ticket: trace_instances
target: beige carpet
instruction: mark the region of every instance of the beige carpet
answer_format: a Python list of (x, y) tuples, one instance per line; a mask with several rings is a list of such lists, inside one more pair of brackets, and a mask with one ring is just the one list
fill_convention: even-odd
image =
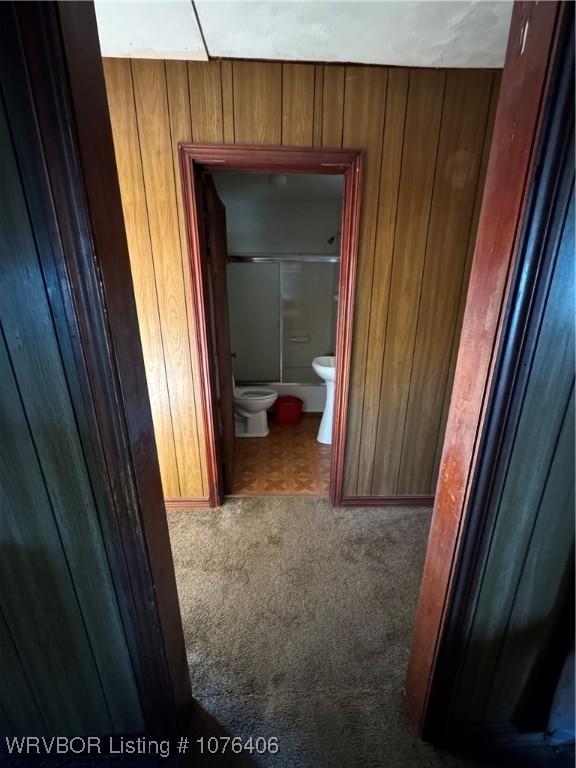
[(327, 499), (314, 497), (259, 497), (233, 498), (220, 509), (168, 514), (193, 692), (198, 705), (199, 731), (243, 737), (278, 737), (279, 749), (276, 755), (248, 756), (230, 763), (212, 758), (205, 765), (227, 764), (289, 768), (410, 768), (414, 766), (457, 766), (468, 764), (453, 756), (439, 753), (415, 738), (403, 712), (403, 684), (430, 519), (430, 510), (390, 508), (332, 509)]

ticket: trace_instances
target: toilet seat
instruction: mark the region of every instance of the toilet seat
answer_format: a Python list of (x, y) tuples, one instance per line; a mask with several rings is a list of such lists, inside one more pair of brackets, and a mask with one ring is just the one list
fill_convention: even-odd
[(253, 399), (263, 399), (269, 397), (277, 393), (271, 389), (266, 389), (258, 388), (260, 389), (245, 388), (241, 387), (236, 389), (234, 393), (234, 397), (238, 399), (242, 399), (246, 398)]

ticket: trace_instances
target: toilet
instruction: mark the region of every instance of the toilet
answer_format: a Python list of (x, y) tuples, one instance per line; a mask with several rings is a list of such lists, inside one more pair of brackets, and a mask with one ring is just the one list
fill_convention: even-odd
[(279, 394), (273, 389), (265, 387), (240, 387), (234, 386), (234, 399), (235, 437), (265, 437), (269, 434), (267, 414), (267, 410), (273, 406)]

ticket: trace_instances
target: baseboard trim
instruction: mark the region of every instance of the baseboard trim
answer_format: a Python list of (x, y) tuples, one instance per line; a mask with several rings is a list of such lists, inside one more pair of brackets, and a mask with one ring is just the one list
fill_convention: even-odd
[(346, 496), (341, 499), (340, 506), (353, 507), (367, 506), (367, 507), (390, 506), (431, 507), (434, 503), (434, 495), (407, 495), (405, 496)]
[(165, 499), (165, 506), (167, 510), (183, 510), (201, 508), (210, 508), (210, 499), (206, 498), (199, 498), (185, 497), (183, 498), (169, 498)]

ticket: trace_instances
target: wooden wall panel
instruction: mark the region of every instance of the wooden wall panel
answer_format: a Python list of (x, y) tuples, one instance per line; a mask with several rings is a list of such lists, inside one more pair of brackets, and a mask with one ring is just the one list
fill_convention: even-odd
[(286, 146), (313, 146), (315, 69), (313, 65), (297, 64), (282, 64), (282, 144)]
[(378, 420), (378, 428), (371, 486), (365, 485), (356, 490), (360, 493), (395, 496), (410, 380), (410, 371), (414, 345), (424, 260), (428, 231), (441, 118), (444, 99), (445, 73), (439, 71), (411, 70), (402, 160), (390, 295), (390, 305), (386, 334)]
[(323, 111), (323, 98), (324, 76), (324, 67), (321, 65), (315, 65), (314, 93), (313, 138), (313, 147), (322, 147), (322, 133)]
[(322, 120), (321, 139), (321, 146), (338, 148), (343, 146), (344, 89), (345, 75), (345, 67), (339, 65), (323, 66)]
[[(567, 598), (573, 604), (570, 594), (574, 583), (574, 445), (575, 295), (574, 254), (575, 250), (573, 151), (566, 159), (566, 170), (551, 214), (543, 247), (535, 236), (536, 248), (552, 252), (550, 276), (542, 279), (537, 293), (546, 300), (541, 309), (532, 309), (520, 369), (529, 372), (525, 385), (515, 384), (514, 398), (518, 405), (517, 423), (511, 415), (501, 442), (512, 447), (500, 460), (503, 465), (494, 482), (494, 490), (487, 502), (493, 513), (489, 546), (481, 563), (469, 625), (465, 627), (467, 640), (454, 697), (454, 718), (457, 723), (513, 722), (522, 716), (522, 699), (530, 683), (534, 686), (544, 657), (555, 633)], [(540, 263), (548, 257), (541, 253)]]
[(362, 450), (362, 411), (364, 400), (365, 376), (373, 279), (376, 234), (375, 225), (378, 215), (380, 172), (382, 157), (382, 142), (386, 104), (387, 70), (383, 68), (365, 67), (347, 67), (345, 73), (343, 146), (352, 148), (361, 147), (365, 150), (363, 193), (360, 226), (356, 287), (356, 293), (348, 417), (348, 431), (344, 488), (344, 495), (355, 495), (359, 471), (368, 471), (369, 467), (364, 463), (359, 467), (359, 457)]
[(235, 142), (241, 144), (265, 144), (280, 145), (282, 140), (282, 64), (234, 61), (233, 66), (233, 89)]
[(224, 139), (221, 73), (219, 61), (204, 63), (191, 62), (188, 64), (189, 72), (190, 105), (192, 124), (192, 140), (198, 143), (222, 143)]
[[(31, 213), (30, 190), (20, 175), (20, 162), (11, 140), (18, 119), (0, 107), (0, 207), (3, 217), (0, 235), (0, 354), (0, 423), (3, 429), (0, 444), (0, 581), (3, 586), (0, 609), (49, 732), (90, 733), (133, 732), (142, 730), (142, 712), (98, 513), (101, 500), (96, 494), (71, 394), (73, 383), (67, 375), (37, 244), (47, 242), (48, 217)], [(4, 703), (17, 692), (1, 692)], [(2, 649), (4, 664), (10, 653), (10, 647)]]
[(388, 78), (386, 114), (384, 130), (376, 231), (374, 263), (366, 345), (361, 427), (358, 431), (359, 439), (358, 454), (358, 488), (371, 489), (373, 461), (377, 434), (381, 384), (389, 305), (393, 256), (398, 208), (398, 199), (409, 79), (407, 69), (391, 69)]
[(166, 496), (180, 496), (180, 490), (164, 357), (164, 352), (157, 298), (156, 283), (148, 222), (148, 215), (142, 170), (139, 137), (133, 96), (131, 66), (129, 59), (104, 59), (104, 68), (124, 216), (145, 366), (163, 487)]
[[(188, 328), (188, 339), (194, 391), (193, 403), (190, 404), (191, 414), (191, 427), (195, 434), (195, 449), (200, 467), (201, 481), (200, 497), (205, 497), (208, 492), (204, 427), (200, 412), (201, 393), (199, 388), (200, 376), (199, 364), (196, 346), (196, 324), (192, 297), (191, 276), (187, 242), (186, 223), (183, 205), (178, 146), (180, 142), (190, 141), (192, 136), (192, 126), (189, 95), (189, 77), (187, 63), (178, 61), (166, 61), (166, 78), (171, 142), (179, 228), (181, 260)], [(199, 121), (196, 117), (195, 125), (199, 128)]]
[(500, 88), (501, 72), (493, 73), (490, 104), (485, 133), (480, 168), (477, 179), (473, 213), (468, 238), (467, 254), (461, 286), (457, 315), (453, 333), (448, 374), (444, 391), (442, 411), (439, 428), (437, 432), (435, 455), (430, 484), (430, 489), (435, 489), (443, 447), (443, 439), (446, 426), (456, 365), (470, 272), (476, 241), (476, 234), (480, 212), (491, 144), (492, 132)]
[(396, 493), (401, 495), (406, 493), (427, 494), (433, 492), (431, 487), (437, 437), (450, 361), (451, 349), (466, 258), (455, 259), (454, 254), (466, 255), (478, 175), (489, 107), (492, 79), (491, 73), (480, 71), (471, 73), (455, 71), (448, 73), (432, 203), (417, 323), (416, 341), (411, 365), (409, 391), (401, 447), (401, 458)]
[(145, 61), (133, 60), (132, 65), (135, 100), (148, 214), (148, 221), (155, 271), (157, 296), (164, 346), (164, 355), (170, 400), (170, 408), (178, 468), (181, 497), (203, 497), (201, 465), (198, 452), (197, 429), (193, 419), (194, 385), (190, 355), (189, 335), (178, 223), (174, 169), (167, 96), (165, 66), (163, 61)]
[[(492, 124), (495, 72), (424, 70), (357, 66), (281, 64), (234, 60), (187, 64), (187, 83), (182, 62), (166, 62), (164, 95), (159, 62), (154, 63), (159, 75), (136, 96), (142, 160), (152, 184), (151, 139), (159, 158), (170, 155), (174, 172), (177, 140), (360, 148), (366, 152), (346, 460), (345, 496), (376, 496), (428, 494), (433, 490), (457, 343), (471, 251)], [(160, 263), (171, 261), (174, 270), (186, 264), (178, 174), (174, 174), (177, 189), (170, 194), (175, 211), (161, 225), (149, 221), (155, 265), (159, 231), (166, 230), (172, 247), (161, 250)], [(199, 447), (197, 474), (204, 485), (197, 495), (205, 498), (205, 463), (203, 427), (195, 415), (196, 389), (187, 390), (190, 435)], [(173, 280), (174, 291), (184, 292), (177, 305), (186, 309), (189, 338), (194, 339), (188, 275), (185, 271), (179, 287)], [(156, 265), (156, 288), (161, 306), (163, 273)], [(107, 61), (107, 71), (126, 66), (123, 62)], [(133, 62), (134, 72), (147, 71), (146, 62)], [(184, 466), (180, 443), (176, 440), (178, 467)], [(191, 352), (192, 381), (197, 381), (196, 362)], [(112, 113), (122, 110), (117, 98), (111, 98)], [(127, 100), (133, 99), (129, 82), (124, 82)], [(172, 324), (184, 323), (181, 310)], [(108, 87), (119, 88), (110, 74)], [(115, 131), (115, 141), (124, 142), (120, 131)], [(174, 413), (169, 419), (175, 436)]]

